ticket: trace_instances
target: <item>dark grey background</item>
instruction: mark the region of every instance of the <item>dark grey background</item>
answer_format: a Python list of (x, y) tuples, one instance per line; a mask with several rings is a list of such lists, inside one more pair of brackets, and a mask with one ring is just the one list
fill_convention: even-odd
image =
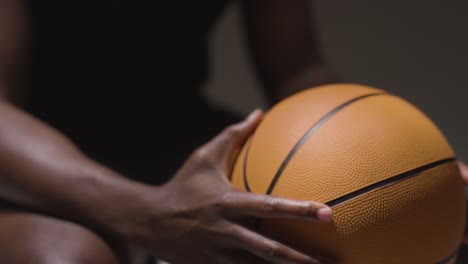
[[(315, 2), (318, 34), (325, 56), (335, 71), (347, 81), (365, 84), (390, 91), (407, 99), (428, 114), (445, 134), (460, 158), (468, 161), (468, 61), (468, 1), (404, 0), (381, 1), (363, 0)], [(215, 31), (213, 38), (213, 76), (206, 88), (206, 95), (216, 102), (241, 113), (246, 113), (258, 106), (265, 109), (264, 100), (251, 69), (245, 49), (236, 6), (232, 6), (228, 11)]]

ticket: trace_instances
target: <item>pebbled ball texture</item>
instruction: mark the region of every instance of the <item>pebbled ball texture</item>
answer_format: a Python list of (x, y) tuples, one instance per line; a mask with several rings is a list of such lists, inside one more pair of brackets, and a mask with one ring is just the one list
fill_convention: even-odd
[(231, 174), (231, 182), (241, 190), (331, 204), (333, 209), (333, 221), (329, 223), (315, 223), (292, 220), (263, 220), (259, 228), (260, 232), (310, 254), (318, 253), (335, 259), (342, 264), (364, 264), (368, 263), (389, 264), (403, 263), (414, 264), (446, 263), (456, 252), (461, 242), (465, 223), (465, 206), (463, 184), (452, 148), (442, 133), (424, 113), (406, 100), (376, 88), (354, 84), (333, 84), (308, 89), (284, 99), (269, 110), (256, 130), (241, 150)]

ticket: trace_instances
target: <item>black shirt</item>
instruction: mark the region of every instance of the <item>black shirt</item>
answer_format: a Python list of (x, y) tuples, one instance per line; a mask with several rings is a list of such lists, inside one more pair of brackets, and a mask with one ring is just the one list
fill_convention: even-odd
[(208, 140), (236, 118), (209, 105), (200, 94), (203, 84), (209, 76), (208, 56), (210, 33), (228, 1), (216, 0), (197, 1), (111, 0), (90, 1), (86, 0), (62, 1), (30, 1), (32, 40), (31, 82), (27, 110), (66, 134), (88, 155), (132, 177), (156, 183), (166, 180), (189, 154), (192, 149)]

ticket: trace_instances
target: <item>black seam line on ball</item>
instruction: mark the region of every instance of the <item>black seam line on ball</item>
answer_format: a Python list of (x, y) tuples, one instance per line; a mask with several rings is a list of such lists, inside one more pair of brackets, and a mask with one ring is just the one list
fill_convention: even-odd
[(439, 261), (436, 263), (434, 264), (445, 264), (449, 262), (451, 260), (458, 254), (458, 250), (456, 251), (447, 257), (440, 261)]
[(373, 190), (385, 187), (418, 175), (419, 174), (425, 171), (444, 164), (451, 162), (456, 161), (455, 157), (444, 159), (438, 161), (427, 164), (422, 166), (391, 177), (368, 186), (345, 195), (328, 202), (325, 204), (331, 207), (338, 205), (349, 200)]
[(244, 154), (243, 166), (243, 170), (244, 186), (246, 191), (251, 192), (250, 186), (249, 186), (247, 178), (246, 165), (247, 167), (247, 160), (250, 149), (252, 142), (252, 138), (251, 138), (248, 143), (248, 144), (245, 155)]
[(368, 94), (357, 97), (350, 100), (340, 105), (329, 112), (313, 125), (296, 144), (293, 148), (288, 154), (275, 175), (266, 193), (267, 194), (271, 194), (282, 173), (291, 159), (294, 155), (302, 146), (312, 134), (316, 131), (327, 121), (338, 112), (347, 106), (360, 100), (373, 96), (388, 94), (389, 93), (371, 93), (373, 94)]

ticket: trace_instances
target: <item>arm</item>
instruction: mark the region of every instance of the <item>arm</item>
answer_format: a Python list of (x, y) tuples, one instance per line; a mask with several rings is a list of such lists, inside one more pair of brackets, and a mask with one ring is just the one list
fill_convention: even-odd
[[(274, 263), (318, 263), (310, 257), (260, 235), (233, 221), (240, 218), (255, 217), (297, 218), (311, 220), (330, 220), (330, 211), (325, 205), (306, 201), (297, 201), (247, 193), (236, 190), (228, 181), (225, 173), (232, 156), (260, 121), (261, 113), (257, 112), (243, 122), (232, 126), (214, 139), (198, 149), (179, 171), (173, 180), (162, 186), (150, 186), (130, 180), (97, 163), (85, 155), (63, 134), (13, 104), (14, 93), (24, 87), (22, 82), (25, 65), (26, 27), (23, 2), (19, 0), (0, 0), (0, 111), (0, 198), (33, 211), (72, 221), (102, 232), (128, 243), (136, 244), (149, 252), (173, 263), (204, 263), (216, 261), (220, 263), (258, 263), (258, 257)], [(241, 254), (230, 256), (234, 250)]]
[(275, 0), (243, 0), (242, 5), (242, 11), (248, 46), (260, 81), (266, 91), (269, 98), (274, 102), (301, 89), (337, 81), (337, 79), (326, 64), (320, 51), (320, 46), (313, 27), (312, 22), (310, 1), (306, 0), (289, 1)]
[[(3, 88), (0, 91), (0, 97), (5, 98), (16, 104), (21, 104), (24, 99), (24, 88), (27, 81), (23, 78), (25, 74), (27, 55), (26, 53), (28, 40), (26, 27), (27, 23), (27, 15), (24, 6), (24, 1), (20, 0), (0, 0), (0, 84)], [(10, 87), (6, 90), (4, 87)]]
[(23, 100), (27, 84), (25, 80), (27, 64), (28, 37), (26, 1), (18, 0), (0, 0), (0, 198), (32, 209), (95, 226), (104, 227), (100, 223), (109, 219), (102, 219), (106, 215), (100, 213), (107, 205), (110, 199), (121, 199), (127, 196), (134, 196), (133, 192), (137, 185), (128, 181), (85, 157), (65, 136), (23, 111), (18, 107)]
[[(233, 151), (238, 149), (259, 122), (262, 115), (257, 112), (243, 122), (231, 127), (210, 142), (198, 149), (179, 171), (172, 181), (161, 187), (147, 186), (127, 179), (87, 158), (64, 136), (36, 119), (2, 101), (0, 108), (0, 197), (32, 209), (86, 225), (129, 243), (135, 244), (173, 263), (205, 263), (209, 260), (218, 259), (218, 263), (258, 263), (260, 257), (274, 263), (316, 263), (312, 258), (260, 235), (233, 221), (247, 216), (264, 218), (269, 217), (328, 221), (331, 217), (329, 211), (318, 210), (326, 205), (306, 201), (303, 202), (243, 192), (236, 189), (229, 183), (225, 174), (226, 169), (232, 165), (226, 162), (232, 160)], [(251, 254), (227, 257), (233, 249)], [(220, 244), (226, 251), (219, 250)]]

